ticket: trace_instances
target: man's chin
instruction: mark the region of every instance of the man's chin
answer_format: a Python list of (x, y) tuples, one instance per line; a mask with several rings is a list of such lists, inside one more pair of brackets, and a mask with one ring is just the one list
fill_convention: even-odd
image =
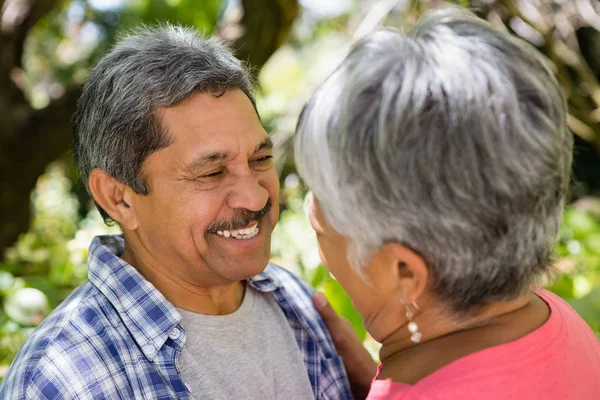
[(234, 262), (230, 264), (230, 267), (226, 271), (222, 271), (222, 275), (229, 280), (234, 281), (240, 281), (248, 279), (257, 275), (264, 271), (267, 266), (269, 262), (268, 257), (267, 259), (254, 261), (245, 260), (238, 263)]

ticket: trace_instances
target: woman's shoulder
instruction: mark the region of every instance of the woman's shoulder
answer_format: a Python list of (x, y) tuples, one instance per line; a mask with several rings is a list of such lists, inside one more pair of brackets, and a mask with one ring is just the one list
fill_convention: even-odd
[(534, 292), (547, 304), (551, 311), (551, 318), (554, 314), (558, 323), (562, 324), (563, 323), (567, 324), (567, 328), (573, 329), (580, 332), (585, 335), (595, 339), (594, 341), (598, 346), (598, 341), (596, 336), (587, 324), (575, 310), (563, 299), (557, 295), (545, 289), (537, 288)]
[[(456, 360), (413, 385), (388, 382), (377, 382), (373, 387), (373, 395), (368, 399), (458, 399), (462, 400), (475, 399), (529, 399), (533, 398), (556, 399), (600, 399), (600, 343), (590, 328), (569, 304), (555, 294), (543, 289), (535, 289), (536, 294), (549, 306), (550, 315), (547, 321), (537, 329), (516, 340), (480, 351)], [(378, 393), (389, 393), (389, 397), (378, 397)]]

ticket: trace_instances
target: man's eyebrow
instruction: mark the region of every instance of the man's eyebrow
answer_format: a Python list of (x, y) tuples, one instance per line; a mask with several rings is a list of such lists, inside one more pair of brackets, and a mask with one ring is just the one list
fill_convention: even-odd
[(209, 166), (227, 159), (231, 156), (226, 152), (210, 152), (212, 153), (203, 154), (196, 158), (185, 167), (190, 170), (198, 169), (204, 167)]
[(269, 136), (267, 137), (256, 147), (254, 153), (256, 153), (262, 150), (271, 150), (273, 147), (273, 143)]
[[(198, 169), (209, 166), (230, 158), (230, 153), (226, 152), (221, 152), (218, 151), (214, 152), (203, 154), (196, 158), (185, 167), (189, 170), (193, 170)], [(255, 147), (254, 154), (262, 150), (269, 150), (273, 148), (273, 144), (271, 139), (268, 137)]]

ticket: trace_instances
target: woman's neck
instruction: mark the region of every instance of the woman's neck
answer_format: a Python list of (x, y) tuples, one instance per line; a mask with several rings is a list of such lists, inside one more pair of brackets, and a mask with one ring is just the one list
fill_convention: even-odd
[(382, 367), (379, 379), (385, 379), (412, 384), (450, 363), (469, 354), (497, 345), (515, 340), (536, 329), (548, 319), (549, 311), (546, 304), (532, 292), (529, 291), (517, 299), (509, 302), (496, 303), (486, 306), (475, 316), (464, 320), (455, 318), (432, 307), (415, 316), (413, 320), (418, 324), (423, 340), (419, 343), (413, 343), (410, 338), (412, 333), (407, 330), (407, 322), (398, 327), (382, 341), (382, 346), (379, 353)]

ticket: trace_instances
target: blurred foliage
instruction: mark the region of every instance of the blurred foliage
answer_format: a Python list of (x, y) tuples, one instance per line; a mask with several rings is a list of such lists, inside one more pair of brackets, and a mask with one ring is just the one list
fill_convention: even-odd
[(600, 199), (594, 198), (584, 198), (571, 205), (565, 212), (560, 241), (557, 247), (557, 253), (560, 258), (556, 265), (561, 276), (549, 289), (568, 301), (573, 307), (600, 337)]
[[(295, 171), (291, 146), (294, 129), (300, 109), (310, 94), (343, 58), (351, 42), (384, 24), (402, 27), (411, 23), (427, 8), (436, 5), (440, 1), (340, 0), (331, 1), (303, 0), (303, 10), (287, 43), (278, 50), (260, 72), (257, 103), (266, 129), (271, 132), (275, 147), (276, 165), (282, 181), (280, 221), (273, 235), (273, 261), (288, 268), (325, 293), (337, 312), (349, 319), (367, 346), (375, 353), (377, 346), (365, 331), (360, 317), (353, 308), (350, 300), (320, 262), (315, 237), (303, 211), (305, 191)], [(577, 201), (567, 207), (557, 251), (559, 277), (548, 287), (567, 300), (596, 332), (600, 332), (600, 200), (592, 197), (600, 186), (600, 167), (596, 142), (598, 136), (598, 106), (595, 102), (600, 61), (583, 60), (581, 40), (598, 40), (597, 6), (588, 0), (574, 2), (554, 0), (480, 1), (457, 0), (461, 5), (478, 6), (478, 12), (496, 24), (530, 41), (560, 66), (561, 82), (574, 103), (570, 104), (580, 145), (585, 146), (586, 161), (576, 163), (578, 182), (573, 186)], [(68, 155), (48, 166), (31, 196), (32, 219), (29, 230), (7, 252), (0, 269), (0, 366), (9, 364), (25, 338), (45, 315), (86, 279), (87, 248), (94, 235), (119, 231), (105, 226), (76, 178), (76, 169), (72, 158)], [(64, 2), (37, 25), (26, 46), (22, 76), (15, 76), (35, 107), (42, 108), (73, 83), (81, 84), (90, 68), (114, 40), (116, 33), (144, 22), (164, 21), (183, 22), (210, 33), (226, 11), (222, 1), (208, 0), (200, 4), (191, 0), (73, 0)], [(579, 64), (560, 60), (565, 54), (574, 55)], [(584, 10), (570, 7), (574, 3), (588, 7)], [(592, 69), (595, 78), (590, 78), (584, 65)], [(553, 54), (557, 42), (561, 55)], [(593, 34), (579, 32), (591, 28)]]
[(65, 162), (59, 161), (48, 166), (47, 171), (39, 180), (36, 188), (31, 197), (34, 215), (29, 232), (23, 235), (17, 243), (7, 251), (4, 262), (0, 264), (0, 302), (2, 306), (0, 313), (0, 364), (6, 364), (11, 361), (25, 338), (42, 319), (77, 287), (87, 279), (87, 249), (93, 236), (105, 233), (119, 233), (118, 228), (105, 226), (99, 214), (88, 204), (89, 214), (82, 219), (78, 213), (79, 203), (75, 195), (71, 192), (72, 182), (66, 176)]
[(39, 109), (47, 106), (51, 99), (59, 97), (64, 93), (65, 88), (83, 82), (89, 70), (106, 51), (118, 36), (143, 24), (170, 22), (194, 27), (201, 32), (210, 34), (224, 10), (226, 3), (222, 0), (203, 0), (201, 7), (195, 0), (137, 0), (133, 1), (111, 0), (74, 0), (69, 2), (62, 2), (62, 7), (57, 7), (45, 18), (40, 21), (29, 36), (25, 47), (23, 73), (20, 79), (21, 86), (28, 95), (33, 106)]

